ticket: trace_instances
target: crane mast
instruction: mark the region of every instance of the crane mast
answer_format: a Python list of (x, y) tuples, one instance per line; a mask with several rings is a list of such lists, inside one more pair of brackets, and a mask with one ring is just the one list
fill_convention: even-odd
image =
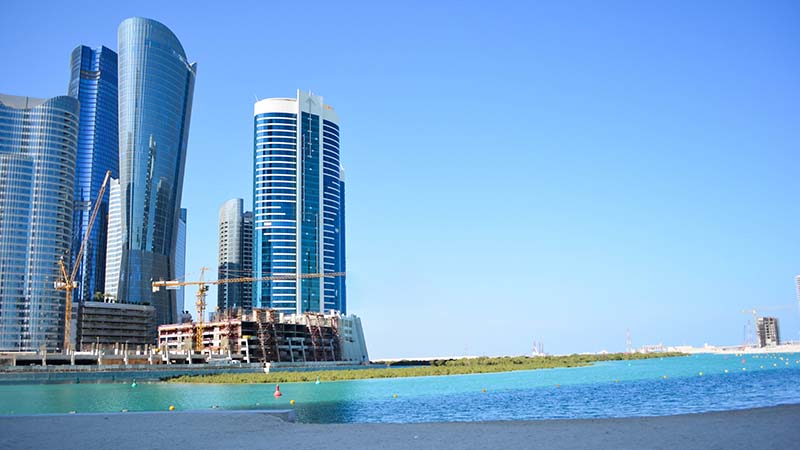
[(63, 256), (59, 260), (60, 278), (54, 282), (55, 290), (65, 290), (65, 329), (64, 334), (63, 349), (65, 353), (69, 352), (71, 345), (72, 300), (72, 291), (77, 288), (78, 284), (75, 280), (82, 256), (88, 241), (103, 197), (105, 193), (108, 182), (111, 176), (111, 171), (107, 171), (95, 201), (86, 232), (79, 248), (72, 271), (68, 273)]

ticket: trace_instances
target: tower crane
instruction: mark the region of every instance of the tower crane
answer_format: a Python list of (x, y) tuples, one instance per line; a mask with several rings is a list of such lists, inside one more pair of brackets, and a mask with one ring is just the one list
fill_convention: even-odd
[(203, 324), (206, 305), (206, 296), (210, 285), (217, 285), (231, 283), (247, 283), (269, 281), (308, 279), (345, 276), (345, 272), (275, 275), (263, 277), (247, 277), (227, 278), (215, 280), (204, 280), (204, 273), (208, 268), (202, 267), (200, 273), (199, 280), (195, 281), (166, 280), (152, 281), (152, 292), (158, 292), (162, 288), (169, 290), (178, 289), (185, 286), (198, 286), (196, 305), (197, 311), (197, 315), (196, 322), (198, 327), (197, 334), (197, 348), (202, 351)]
[(75, 280), (82, 256), (88, 241), (103, 197), (109, 180), (111, 176), (111, 171), (107, 171), (95, 201), (85, 234), (75, 260), (75, 265), (70, 273), (67, 269), (62, 256), (59, 260), (60, 278), (54, 282), (54, 289), (65, 291), (65, 325), (63, 348), (65, 354), (69, 352), (71, 345), (72, 300), (72, 291), (78, 287), (78, 283)]

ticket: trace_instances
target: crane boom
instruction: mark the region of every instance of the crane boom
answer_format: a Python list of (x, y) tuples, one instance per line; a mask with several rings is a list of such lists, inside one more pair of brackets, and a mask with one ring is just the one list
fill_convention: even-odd
[(72, 294), (72, 291), (78, 287), (75, 281), (81, 259), (91, 234), (96, 217), (109, 180), (111, 176), (111, 171), (107, 171), (95, 201), (86, 232), (82, 241), (75, 259), (75, 265), (68, 276), (66, 267), (63, 261), (63, 256), (59, 261), (59, 266), (62, 278), (54, 283), (54, 288), (58, 290), (64, 290), (66, 294), (65, 297), (65, 327), (63, 348), (65, 352), (68, 352), (71, 345)]
[(279, 275), (275, 275), (263, 277), (247, 277), (229, 278), (205, 281), (201, 280), (195, 281), (164, 280), (154, 281), (152, 283), (153, 292), (158, 292), (162, 287), (168, 289), (176, 289), (180, 287), (196, 285), (196, 286), (211, 285), (216, 285), (230, 283), (239, 283), (303, 279), (315, 278), (334, 277), (344, 276), (346, 272), (331, 272), (327, 273), (297, 274)]

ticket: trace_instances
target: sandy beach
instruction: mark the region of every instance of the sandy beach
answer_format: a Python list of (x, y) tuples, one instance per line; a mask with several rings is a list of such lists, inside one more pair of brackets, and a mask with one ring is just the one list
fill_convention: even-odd
[(676, 416), (610, 419), (401, 424), (307, 424), (287, 422), (274, 414), (249, 411), (219, 411), (9, 416), (0, 417), (0, 448), (7, 449), (223, 449), (379, 449), (384, 450), (407, 449), (675, 449), (748, 449), (763, 448), (786, 449), (800, 448), (800, 405), (784, 405), (774, 407)]

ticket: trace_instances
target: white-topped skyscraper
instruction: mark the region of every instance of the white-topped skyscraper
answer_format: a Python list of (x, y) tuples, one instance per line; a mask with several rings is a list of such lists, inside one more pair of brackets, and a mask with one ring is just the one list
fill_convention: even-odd
[[(254, 106), (254, 276), (261, 277), (276, 275), (345, 272), (344, 185), (343, 169), (340, 164), (339, 119), (333, 108), (325, 104), (322, 97), (298, 91), (296, 98), (271, 98), (256, 102)], [(334, 312), (346, 313), (345, 277), (330, 277), (253, 283), (253, 306), (273, 308), (285, 313)]]

